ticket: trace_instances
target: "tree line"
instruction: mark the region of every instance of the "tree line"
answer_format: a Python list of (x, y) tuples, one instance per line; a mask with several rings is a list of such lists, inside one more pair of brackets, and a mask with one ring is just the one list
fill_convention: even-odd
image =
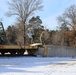
[(6, 31), (7, 37), (10, 43), (13, 44), (19, 44), (23, 45), (25, 43), (27, 45), (31, 43), (31, 36), (30, 38), (28, 37), (32, 34), (33, 39), (32, 43), (37, 43), (42, 42), (44, 44), (54, 45), (67, 46), (76, 46), (76, 5), (71, 5), (69, 8), (65, 9), (65, 11), (61, 15), (57, 17), (58, 24), (59, 26), (57, 27), (60, 27), (56, 30), (53, 30), (45, 29), (44, 25), (42, 25), (42, 21), (39, 16), (34, 16), (32, 15), (36, 13), (36, 11), (42, 10), (43, 6), (42, 4), (42, 0), (11, 0), (11, 2), (8, 2), (9, 6), (9, 12), (11, 12), (6, 14), (9, 16), (13, 16), (13, 15), (15, 16), (16, 14), (17, 22), (15, 25), (12, 25), (8, 26), (8, 27)]

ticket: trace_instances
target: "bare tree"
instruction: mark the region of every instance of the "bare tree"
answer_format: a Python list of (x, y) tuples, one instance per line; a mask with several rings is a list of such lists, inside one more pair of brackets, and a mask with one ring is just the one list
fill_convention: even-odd
[(62, 15), (57, 18), (59, 23), (62, 25), (64, 24), (68, 26), (69, 28), (70, 26), (70, 29), (76, 30), (76, 5), (73, 5), (71, 6), (65, 10), (65, 11)]
[[(12, 15), (16, 16), (18, 21), (19, 21), (21, 27), (22, 26), (23, 26), (22, 29), (23, 27), (22, 31), (24, 31), (24, 42), (25, 40), (26, 31), (28, 28), (27, 29), (28, 21), (29, 17), (33, 15), (34, 14), (36, 13), (34, 12), (41, 10), (43, 8), (42, 4), (42, 0), (10, 0), (12, 1), (8, 2), (9, 6), (9, 11), (7, 13), (8, 16), (14, 16)], [(25, 45), (25, 42), (24, 43)]]
[(37, 11), (42, 9), (43, 8), (42, 4), (42, 0), (11, 0), (11, 2), (8, 2), (9, 6), (9, 11), (7, 13), (8, 16), (16, 15), (17, 17), (18, 21), (25, 23), (27, 22), (27, 19)]
[[(76, 34), (75, 33), (76, 33), (76, 5), (73, 5), (66, 9), (65, 12), (63, 14), (57, 18), (58, 19), (58, 21), (60, 23), (61, 26), (60, 26), (60, 29), (62, 33), (62, 35), (61, 35), (62, 37), (65, 36), (66, 33), (69, 32), (68, 35), (69, 37), (68, 38), (64, 38), (62, 40), (64, 42), (66, 39), (69, 40), (70, 37), (70, 40), (72, 43), (73, 41), (71, 41), (71, 40), (74, 40), (74, 44), (76, 40), (75, 37), (76, 37)], [(73, 38), (70, 36), (70, 34), (72, 35), (73, 34), (74, 37)], [(71, 33), (73, 33), (71, 34)], [(71, 33), (70, 32), (71, 32)], [(63, 40), (64, 39), (64, 40)]]

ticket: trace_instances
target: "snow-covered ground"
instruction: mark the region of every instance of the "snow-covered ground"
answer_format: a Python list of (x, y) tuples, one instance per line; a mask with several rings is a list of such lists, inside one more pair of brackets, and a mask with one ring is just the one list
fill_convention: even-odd
[(62, 58), (64, 57), (58, 58), (60, 57), (53, 57), (55, 58), (51, 57), (53, 58), (49, 57), (29, 57), (23, 56), (25, 57), (0, 57), (0, 75), (76, 75), (76, 58), (72, 59), (71, 57), (67, 58)]

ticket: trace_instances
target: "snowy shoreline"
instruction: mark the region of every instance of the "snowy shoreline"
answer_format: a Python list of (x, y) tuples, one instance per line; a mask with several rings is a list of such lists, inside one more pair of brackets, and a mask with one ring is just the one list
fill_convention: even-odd
[(63, 57), (59, 58), (61, 57), (0, 57), (0, 75), (62, 75), (60, 74), (65, 75), (67, 74), (72, 75), (76, 75), (76, 58), (72, 59), (71, 57), (65, 57), (67, 58)]

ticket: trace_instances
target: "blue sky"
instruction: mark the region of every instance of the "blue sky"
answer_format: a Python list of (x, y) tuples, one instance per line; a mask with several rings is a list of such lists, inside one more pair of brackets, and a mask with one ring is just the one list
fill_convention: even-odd
[[(37, 15), (37, 16), (40, 16), (41, 19), (42, 19), (43, 22), (43, 24), (45, 26), (45, 28), (48, 28), (48, 29), (53, 30), (53, 29), (56, 29), (57, 27), (59, 25), (57, 24), (57, 17), (60, 15), (65, 11), (66, 8), (68, 8), (69, 6), (76, 4), (76, 0), (43, 0), (43, 6), (44, 6), (43, 11), (36, 12), (35, 17)], [(14, 24), (16, 19), (14, 17), (6, 17), (5, 14), (8, 11), (8, 5), (7, 5), (7, 2), (8, 0), (0, 0), (0, 19), (3, 23), (4, 24), (4, 28), (7, 28), (8, 27), (8, 25)], [(10, 0), (9, 0), (10, 1)]]

